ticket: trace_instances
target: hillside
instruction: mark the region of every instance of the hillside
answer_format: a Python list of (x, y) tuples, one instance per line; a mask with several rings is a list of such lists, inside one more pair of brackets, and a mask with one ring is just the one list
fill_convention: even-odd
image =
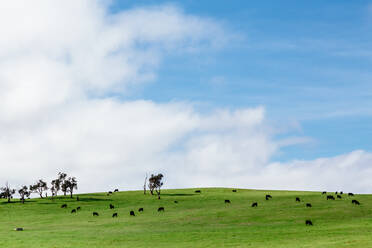
[[(48, 199), (32, 199), (24, 204), (18, 202), (7, 204), (3, 199), (0, 205), (0, 243), (5, 247), (25, 247), (65, 247), (177, 247), (372, 247), (372, 195), (357, 195), (353, 197), (343, 194), (342, 199), (328, 200), (319, 192), (239, 190), (235, 193), (230, 189), (210, 188), (202, 189), (200, 194), (191, 189), (164, 190), (160, 201), (155, 196), (143, 195), (142, 191), (117, 192), (109, 196), (105, 193), (84, 194), (79, 196), (79, 200), (60, 197), (54, 200)], [(351, 199), (357, 199), (362, 204), (358, 206), (351, 203)], [(71, 214), (71, 210), (79, 206), (82, 208), (75, 214)], [(305, 226), (306, 219), (312, 220), (313, 226)], [(23, 227), (25, 231), (14, 231), (14, 227)], [(258, 202), (258, 208), (250, 207), (253, 202)], [(265, 200), (266, 193), (272, 195), (272, 199)], [(92, 217), (93, 211), (99, 212), (99, 217)], [(157, 212), (159, 207), (165, 207), (165, 212)], [(129, 215), (130, 210), (135, 210), (135, 217)], [(118, 212), (118, 218), (111, 218), (114, 212)], [(305, 203), (312, 203), (312, 208), (306, 208)], [(63, 203), (68, 204), (66, 209), (60, 208)], [(296, 202), (295, 197), (300, 197), (301, 202)], [(109, 209), (110, 204), (114, 205), (116, 209)], [(144, 208), (143, 212), (137, 212), (140, 207)], [(231, 203), (224, 203), (225, 199), (229, 199)]]

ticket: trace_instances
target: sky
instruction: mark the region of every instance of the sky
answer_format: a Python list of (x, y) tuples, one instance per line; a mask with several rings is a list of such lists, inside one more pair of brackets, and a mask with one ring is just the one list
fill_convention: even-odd
[(108, 191), (114, 188), (127, 189), (141, 189), (146, 173), (164, 173), (166, 188), (204, 187), (236, 187), (243, 188), (336, 191), (372, 193), (372, 159), (372, 89), (370, 68), (372, 64), (372, 1), (227, 1), (155, 1), (99, 0), (35, 1), (2, 1), (0, 8), (0, 115), (0, 183), (8, 182), (15, 188), (42, 178), (50, 182), (60, 170), (77, 177), (80, 192)]

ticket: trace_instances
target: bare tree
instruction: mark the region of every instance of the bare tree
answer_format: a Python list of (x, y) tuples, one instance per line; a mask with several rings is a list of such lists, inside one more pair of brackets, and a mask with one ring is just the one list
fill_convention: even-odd
[(144, 183), (144, 195), (146, 195), (146, 185), (148, 176), (146, 172), (146, 175)]
[(1, 198), (5, 198), (8, 199), (8, 204), (12, 198), (13, 194), (15, 194), (15, 189), (11, 189), (9, 186), (8, 181), (5, 185), (5, 187), (0, 188), (1, 192), (0, 194)]
[(163, 185), (163, 184), (162, 180), (164, 176), (160, 173), (156, 175), (152, 174), (150, 178), (149, 179), (149, 187), (151, 194), (153, 194), (153, 190), (155, 190), (158, 196), (158, 199), (160, 199), (161, 188)]
[(42, 197), (43, 199), (43, 195), (42, 195), (44, 191), (48, 190), (47, 183), (41, 179), (38, 180), (40, 181), (37, 181), (34, 185), (30, 185), (30, 187), (29, 187), (31, 191), (39, 194), (41, 199)]
[(18, 191), (19, 195), (20, 195), (20, 199), (22, 202), (23, 204), (25, 201), (25, 197), (29, 197), (31, 193), (31, 192), (26, 185), (22, 186)]

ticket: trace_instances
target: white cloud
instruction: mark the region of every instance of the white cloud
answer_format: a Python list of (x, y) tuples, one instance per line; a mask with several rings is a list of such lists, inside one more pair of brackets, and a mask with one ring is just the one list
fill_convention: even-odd
[(364, 191), (370, 171), (366, 165), (371, 159), (371, 155), (364, 152), (357, 152), (334, 158), (304, 162), (270, 163), (270, 158), (281, 146), (303, 142), (304, 138), (298, 137), (278, 142), (274, 141), (265, 119), (264, 107), (234, 110), (220, 109), (201, 114), (191, 103), (174, 102), (161, 104), (150, 101), (128, 101), (107, 97), (112, 93), (126, 96), (128, 87), (153, 80), (163, 57), (170, 52), (179, 54), (222, 45), (228, 40), (229, 35), (222, 25), (213, 20), (185, 14), (179, 9), (172, 6), (165, 6), (133, 9), (113, 14), (108, 13), (106, 5), (99, 1), (14, 1), (2, 2), (0, 8), (0, 74), (0, 150), (1, 182), (9, 181), (12, 185), (29, 184), (41, 177), (50, 181), (60, 170), (76, 176), (80, 183), (80, 191), (101, 191), (119, 187), (123, 189), (140, 188), (146, 172), (165, 172), (168, 187), (223, 186), (302, 189), (342, 188)]
[[(271, 163), (261, 171), (264, 178), (260, 187), (266, 187), (275, 186), (275, 188), (288, 189), (295, 189), (299, 190), (303, 189), (320, 191), (324, 190), (333, 191), (349, 191), (361, 193), (366, 193), (371, 192), (370, 183), (370, 179), (372, 175), (372, 169), (370, 165), (372, 162), (372, 154), (361, 150), (357, 150), (350, 153), (328, 158), (321, 158), (310, 161), (294, 161), (286, 163)], [(258, 181), (256, 185), (260, 185)]]

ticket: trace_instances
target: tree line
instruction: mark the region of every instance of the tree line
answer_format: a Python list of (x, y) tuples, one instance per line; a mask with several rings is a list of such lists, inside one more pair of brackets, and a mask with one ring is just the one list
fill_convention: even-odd
[(26, 198), (30, 198), (30, 195), (33, 193), (39, 194), (40, 198), (43, 198), (43, 193), (46, 198), (48, 189), (50, 189), (52, 196), (51, 194), (52, 199), (57, 196), (59, 191), (62, 191), (64, 195), (70, 194), (71, 199), (72, 198), (74, 190), (77, 190), (77, 181), (75, 177), (68, 177), (66, 173), (59, 172), (57, 178), (51, 181), (49, 188), (48, 184), (44, 180), (40, 179), (33, 184), (28, 186), (27, 185), (23, 185), (17, 190), (10, 187), (8, 183), (5, 184), (5, 187), (0, 187), (0, 198), (5, 198), (9, 203), (17, 191), (19, 195), (21, 203), (24, 203)]

